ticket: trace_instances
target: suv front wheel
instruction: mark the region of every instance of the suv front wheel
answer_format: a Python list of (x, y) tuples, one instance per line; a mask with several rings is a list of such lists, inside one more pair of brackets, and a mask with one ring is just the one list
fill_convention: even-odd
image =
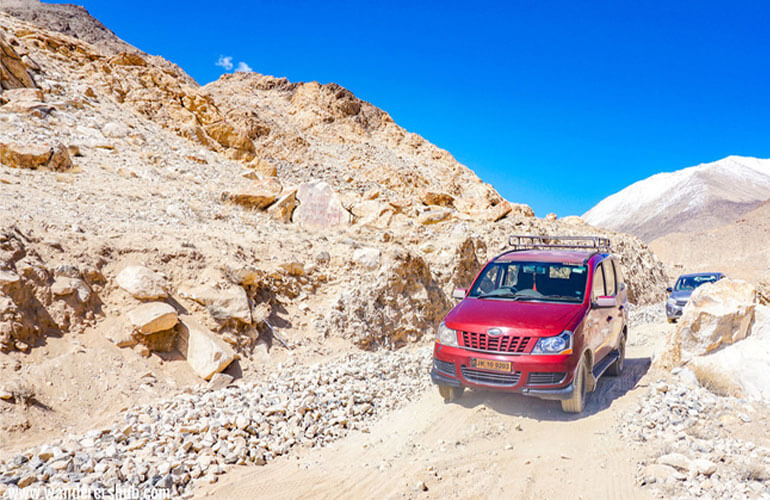
[(462, 394), (464, 389), (463, 387), (454, 387), (446, 385), (439, 385), (438, 388), (440, 394), (446, 403), (452, 402), (458, 400)]
[(584, 408), (586, 393), (586, 367), (585, 358), (582, 358), (575, 371), (574, 386), (574, 391), (572, 397), (569, 399), (561, 401), (562, 410), (567, 413), (581, 413)]

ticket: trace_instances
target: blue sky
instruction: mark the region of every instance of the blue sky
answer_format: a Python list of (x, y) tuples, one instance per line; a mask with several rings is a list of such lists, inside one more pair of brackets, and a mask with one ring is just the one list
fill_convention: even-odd
[(447, 149), (511, 201), (529, 203), (540, 217), (552, 211), (561, 216), (582, 213), (606, 196), (646, 176), (714, 160), (733, 154), (770, 158), (770, 28), (770, 2), (605, 1), (415, 2), (278, 1), (220, 2), (134, 0), (130, 5), (112, 0), (82, 0), (86, 8), (120, 37), (143, 50), (173, 60), (202, 84), (216, 79), (224, 70), (215, 64), (221, 56), (230, 56), (234, 65), (243, 62), (255, 71), (300, 81), (336, 82), (390, 113), (397, 123)]

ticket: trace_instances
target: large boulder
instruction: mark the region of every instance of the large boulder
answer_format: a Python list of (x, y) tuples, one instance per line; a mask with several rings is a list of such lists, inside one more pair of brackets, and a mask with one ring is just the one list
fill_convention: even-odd
[(214, 319), (220, 323), (225, 323), (233, 321), (250, 325), (252, 321), (251, 310), (248, 297), (244, 289), (239, 286), (231, 286), (224, 288), (217, 288), (206, 286), (201, 286), (190, 289), (182, 290), (181, 295), (205, 306)]
[(42, 169), (54, 171), (66, 171), (71, 170), (74, 166), (71, 160), (68, 148), (61, 144), (51, 145), (44, 144), (24, 145), (9, 143), (0, 143), (0, 164), (14, 168), (30, 169), (34, 170), (38, 169)]
[(257, 180), (245, 187), (226, 194), (227, 198), (234, 203), (242, 205), (251, 208), (264, 209), (271, 205), (278, 197), (282, 191), (282, 185), (276, 178), (265, 178), (267, 179)]
[(117, 276), (116, 279), (118, 286), (136, 298), (142, 300), (154, 300), (167, 297), (166, 285), (163, 277), (148, 268), (142, 266), (133, 265), (125, 267)]
[(143, 335), (149, 335), (171, 329), (178, 323), (178, 316), (176, 310), (168, 304), (161, 302), (149, 302), (141, 305), (133, 309), (128, 312), (126, 318), (129, 324), (135, 333)]
[(747, 282), (739, 280), (724, 279), (712, 284), (707, 284), (700, 287), (693, 292), (681, 318), (678, 333), (684, 360), (714, 351), (724, 345), (731, 344), (746, 337), (754, 317), (756, 292), (755, 287)]
[(487, 211), (486, 216), (486, 220), (492, 222), (496, 222), (501, 219), (507, 215), (511, 212), (513, 208), (510, 202), (504, 200), (491, 208)]
[(81, 302), (87, 302), (91, 297), (91, 291), (87, 284), (81, 279), (64, 276), (57, 276), (51, 286), (51, 293), (55, 296), (66, 296), (76, 294), (77, 299)]
[(302, 183), (298, 188), (296, 197), (300, 205), (294, 210), (292, 221), (301, 226), (308, 229), (326, 229), (350, 225), (351, 221), (351, 215), (343, 206), (338, 196), (325, 181)]
[[(353, 205), (351, 210), (352, 214), (356, 217), (357, 223), (378, 228), (387, 228), (391, 223), (396, 212), (396, 209), (388, 203), (382, 202), (375, 199), (367, 199)], [(378, 194), (374, 194), (375, 198)]]
[(284, 192), (280, 198), (267, 209), (268, 215), (275, 220), (284, 223), (290, 223), (294, 211), (297, 205), (296, 195), (297, 189), (291, 189)]
[(180, 352), (185, 356), (188, 363), (195, 373), (207, 381), (214, 375), (226, 369), (232, 361), (236, 359), (236, 354), (229, 345), (215, 334), (192, 318), (185, 315), (180, 320), (180, 332), (177, 345)]
[(426, 205), (432, 205), (446, 207), (453, 207), (455, 198), (447, 193), (424, 190), (424, 191), (420, 193), (420, 200)]
[(741, 280), (724, 279), (715, 283), (703, 285), (693, 292), (680, 320), (678, 328), (666, 340), (664, 350), (658, 357), (663, 365), (669, 368), (689, 361), (695, 357), (713, 352), (726, 345), (732, 344), (746, 337), (754, 320), (756, 291), (753, 285)]
[(762, 400), (770, 402), (770, 308), (761, 305), (755, 312), (755, 320), (748, 335), (745, 339), (725, 347), (710, 354), (693, 358), (688, 365), (702, 386), (717, 393), (753, 400)]

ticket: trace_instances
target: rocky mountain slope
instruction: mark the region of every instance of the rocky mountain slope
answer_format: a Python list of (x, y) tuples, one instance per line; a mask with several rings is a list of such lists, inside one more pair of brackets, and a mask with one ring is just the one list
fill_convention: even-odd
[(728, 224), (705, 231), (682, 233), (672, 233), (652, 241), (649, 245), (671, 270), (671, 274), (716, 270), (724, 272), (729, 276), (756, 283), (763, 282), (770, 282), (770, 209), (770, 200)]
[[(232, 383), (270, 384), (273, 376), (321, 362), (332, 364), (316, 373), (326, 378), (348, 366), (345, 356), (363, 349), (375, 352), (351, 360), (365, 360), (402, 347), (389, 375), (397, 379), (398, 358), (420, 367), (409, 349), (429, 344), (435, 327), (451, 304), (451, 288), (468, 284), (484, 261), (505, 248), (509, 233), (609, 235), (625, 269), (631, 301), (648, 304), (660, 300), (667, 280), (662, 264), (639, 239), (570, 221), (536, 219), (527, 205), (510, 203), (445, 151), (402, 129), (384, 112), (335, 84), (297, 83), (257, 74), (227, 75), (203, 88), (170, 62), (132, 50), (108, 50), (89, 44), (78, 30), (92, 22), (68, 23), (79, 39), (58, 31), (62, 25), (42, 17), (52, 30), (0, 12), (0, 378), (0, 448), (4, 453), (113, 424), (123, 409), (178, 397), (203, 404), (204, 394)], [(400, 393), (414, 387), (395, 382), (360, 403), (353, 397), (369, 370), (364, 365), (345, 379), (351, 394), (334, 419), (313, 426), (311, 418), (293, 419), (276, 409), (276, 421), (256, 442), (234, 429), (227, 448), (208, 449), (206, 468), (175, 474), (159, 465), (179, 493), (231, 460), (255, 463), (278, 456), (303, 439), (314, 442), (339, 435), (355, 411), (363, 421), (401, 403)], [(135, 477), (108, 461), (110, 483)], [(272, 394), (254, 411), (271, 412), (283, 396)], [(121, 447), (141, 444), (142, 437), (113, 435)], [(325, 385), (324, 380), (303, 380), (304, 388)], [(270, 435), (281, 436), (281, 451), (271, 445)], [(170, 450), (182, 445), (174, 440), (157, 444)], [(31, 485), (39, 479), (33, 474), (22, 481)], [(140, 428), (148, 417), (137, 416)]]
[(38, 0), (3, 0), (0, 4), (0, 10), (14, 17), (48, 29), (62, 33), (84, 41), (106, 54), (116, 54), (120, 52), (139, 52), (138, 50), (117, 37), (114, 33), (96, 19), (90, 15), (84, 7), (72, 4), (56, 3), (44, 3)]
[(673, 232), (693, 232), (706, 230), (731, 222), (742, 214), (752, 210), (770, 198), (770, 160), (735, 156), (731, 156), (718, 161), (667, 173), (660, 173), (635, 183), (601, 201), (583, 216), (584, 220), (592, 225), (636, 235), (647, 242)]

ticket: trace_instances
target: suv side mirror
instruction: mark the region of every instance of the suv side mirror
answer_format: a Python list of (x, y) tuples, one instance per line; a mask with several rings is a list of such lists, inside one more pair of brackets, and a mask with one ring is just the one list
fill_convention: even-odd
[(601, 296), (596, 298), (592, 305), (594, 309), (595, 308), (607, 308), (616, 306), (616, 301), (615, 297), (605, 296)]
[(666, 290), (667, 293), (671, 293), (673, 290), (673, 288), (671, 287), (667, 287)]
[(467, 291), (467, 289), (455, 288), (453, 292), (452, 293), (452, 297), (456, 299), (464, 299)]

